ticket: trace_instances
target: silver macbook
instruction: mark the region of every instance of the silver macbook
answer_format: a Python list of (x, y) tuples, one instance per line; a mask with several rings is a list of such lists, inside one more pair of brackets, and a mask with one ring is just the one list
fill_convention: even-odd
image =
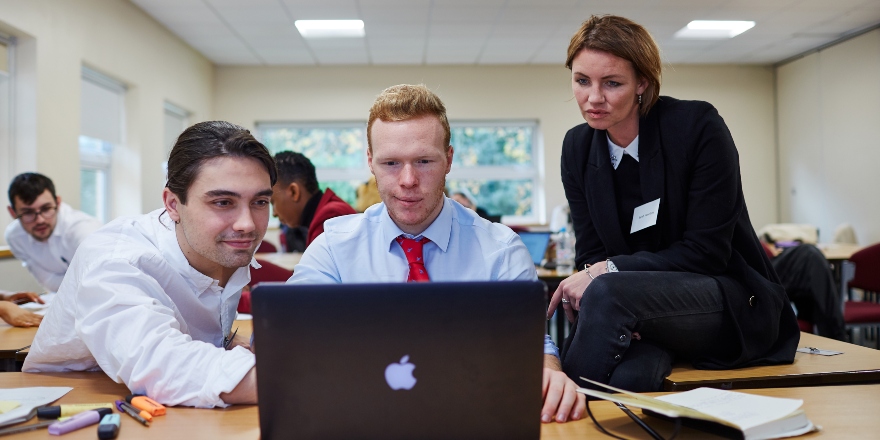
[(261, 435), (263, 439), (296, 438), (345, 439), (429, 439), (537, 439), (540, 435), (540, 422), (545, 304), (544, 285), (539, 282), (473, 282), (316, 285), (259, 285), (252, 294)]

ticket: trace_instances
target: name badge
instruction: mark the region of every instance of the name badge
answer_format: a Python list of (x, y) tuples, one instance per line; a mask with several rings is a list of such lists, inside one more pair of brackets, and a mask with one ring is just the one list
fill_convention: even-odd
[(659, 210), (660, 198), (635, 208), (634, 211), (633, 219), (630, 233), (634, 233), (643, 229), (647, 228), (656, 224)]

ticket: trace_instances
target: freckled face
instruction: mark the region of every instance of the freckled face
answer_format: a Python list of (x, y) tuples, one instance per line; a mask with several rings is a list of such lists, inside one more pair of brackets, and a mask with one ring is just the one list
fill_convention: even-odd
[(387, 208), (390, 216), (402, 231), (415, 235), (420, 234), (436, 219), (443, 207), (446, 174), (450, 171), (453, 157), (453, 149), (444, 145), (445, 134), (439, 119), (431, 114), (406, 120), (389, 122), (376, 119), (371, 129), (372, 151), (368, 151), (368, 164), (376, 178), (380, 196)]
[(638, 132), (638, 95), (643, 94), (647, 86), (647, 81), (638, 78), (632, 64), (628, 61), (607, 52), (589, 49), (584, 49), (572, 60), (572, 89), (580, 110), (587, 123), (595, 129), (608, 131), (614, 141), (616, 132), (631, 131), (634, 125), (636, 136)]

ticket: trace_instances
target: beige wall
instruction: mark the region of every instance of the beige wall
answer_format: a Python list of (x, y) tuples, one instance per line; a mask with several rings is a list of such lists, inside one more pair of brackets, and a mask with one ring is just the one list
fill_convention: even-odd
[[(17, 120), (15, 133), (17, 146), (14, 173), (37, 170), (53, 178), (60, 195), (73, 206), (79, 206), (80, 171), (78, 147), (81, 67), (86, 65), (127, 85), (126, 106), (126, 142), (114, 155), (112, 216), (137, 213), (161, 207), (161, 190), (165, 182), (161, 164), (165, 159), (163, 140), (163, 104), (166, 99), (192, 112), (193, 122), (210, 117), (213, 86), (213, 67), (211, 63), (129, 2), (117, 0), (0, 0), (0, 30), (18, 38), (17, 54), (21, 59), (16, 77), (23, 89), (16, 102), (24, 107), (24, 117)], [(4, 229), (9, 219), (4, 213), (0, 229)], [(3, 182), (4, 194), (7, 183)]]
[[(565, 201), (559, 173), (559, 160), (562, 140), (567, 130), (583, 121), (573, 100), (569, 83), (569, 71), (561, 66), (544, 66), (316, 67), (216, 67), (213, 116), (250, 127), (259, 121), (340, 121), (365, 120), (374, 97), (385, 87), (400, 83), (425, 83), (444, 100), (451, 119), (538, 119), (544, 142), (544, 168), (547, 218), (552, 207)], [(713, 103), (727, 122), (740, 151), (745, 192), (753, 222), (757, 227), (776, 221), (776, 182), (773, 72), (771, 68), (726, 66), (676, 66), (665, 69), (663, 94), (685, 99), (701, 99)]]
[(860, 244), (866, 245), (880, 241), (880, 204), (876, 189), (880, 187), (880, 147), (880, 29), (868, 33), (780, 67), (777, 74), (779, 151), (780, 159), (780, 221), (813, 224), (820, 228), (820, 241), (831, 241), (835, 226), (845, 222), (853, 224)]

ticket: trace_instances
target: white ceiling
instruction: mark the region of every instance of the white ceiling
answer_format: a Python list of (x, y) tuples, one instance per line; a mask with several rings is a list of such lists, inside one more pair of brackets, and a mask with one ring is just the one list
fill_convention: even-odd
[[(706, 63), (773, 64), (880, 23), (880, 1), (876, 0), (130, 0), (217, 65), (298, 65), (479, 64), (563, 64), (570, 36), (589, 15), (610, 13), (625, 16), (645, 26), (658, 41), (665, 63)], [(730, 40), (675, 40), (672, 35), (693, 19), (752, 20), (758, 22), (754, 28)], [(293, 25), (297, 19), (362, 19), (365, 25), (366, 38), (304, 40)]]

